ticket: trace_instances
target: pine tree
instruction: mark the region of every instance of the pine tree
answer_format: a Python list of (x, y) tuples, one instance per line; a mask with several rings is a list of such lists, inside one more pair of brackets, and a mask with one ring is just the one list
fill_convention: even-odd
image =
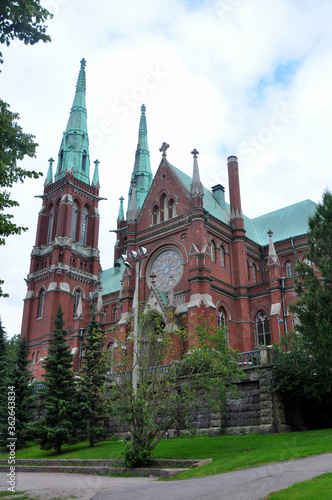
[(65, 342), (67, 332), (63, 329), (64, 323), (61, 305), (59, 304), (55, 321), (55, 327), (48, 351), (48, 355), (43, 365), (46, 371), (44, 376), (46, 388), (43, 394), (43, 399), (42, 408), (46, 413), (39, 422), (37, 428), (38, 441), (41, 445), (41, 449), (48, 449), (55, 448), (56, 452), (60, 455), (63, 444), (74, 442), (75, 430), (76, 432), (75, 418), (77, 407), (76, 389), (74, 381), (74, 373), (72, 369), (72, 361), (73, 359), (68, 346)]
[(86, 424), (86, 435), (89, 440), (91, 448), (94, 446), (96, 441), (106, 437), (106, 431), (104, 427), (104, 423), (107, 418), (108, 410), (107, 412), (106, 378), (106, 374), (108, 370), (107, 354), (104, 350), (104, 335), (100, 328), (100, 326), (96, 319), (94, 310), (92, 314), (91, 320), (87, 328), (88, 334), (86, 338), (87, 342), (84, 346), (85, 352), (83, 360), (82, 373), (78, 384), (80, 397), (82, 415), (82, 419)]
[(8, 417), (8, 402), (7, 398), (9, 381), (8, 374), (8, 368), (9, 364), (8, 360), (7, 337), (0, 318), (0, 447), (7, 445)]
[(16, 362), (12, 379), (12, 384), (15, 388), (15, 410), (16, 432), (16, 448), (20, 448), (24, 447), (29, 439), (32, 439), (32, 424), (33, 418), (32, 401), (33, 399), (31, 386), (29, 386), (29, 382), (31, 375), (28, 368), (29, 362), (27, 358), (28, 354), (28, 342), (25, 337), (21, 337), (19, 341), (16, 356)]

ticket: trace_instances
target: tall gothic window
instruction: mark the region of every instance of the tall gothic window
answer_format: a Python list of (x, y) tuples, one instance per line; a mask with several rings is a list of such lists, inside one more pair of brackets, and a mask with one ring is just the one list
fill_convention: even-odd
[(256, 285), (257, 280), (257, 276), (256, 267), (254, 263), (252, 266), (252, 275), (253, 281)]
[(38, 304), (38, 319), (42, 318), (43, 314), (44, 303), (46, 292), (44, 288), (42, 288), (42, 289), (40, 292)]
[(73, 204), (72, 210), (71, 229), (70, 235), (72, 242), (75, 242), (76, 240), (76, 228), (77, 224), (78, 210), (77, 204), (75, 201)]
[(82, 211), (81, 218), (80, 240), (80, 243), (84, 246), (86, 246), (87, 238), (88, 215), (88, 211), (87, 207), (84, 207)]
[(259, 311), (256, 316), (256, 325), (258, 341), (258, 344), (269, 345), (271, 345), (271, 340), (270, 325), (269, 323), (267, 314), (263, 311)]
[(286, 277), (289, 278), (289, 277), (293, 276), (293, 265), (291, 261), (288, 261), (286, 264)]
[(214, 241), (212, 241), (211, 244), (211, 258), (212, 262), (216, 262), (216, 246)]
[(163, 193), (160, 198), (160, 220), (161, 222), (165, 220), (166, 219), (165, 215), (166, 203), (166, 194)]
[(170, 219), (174, 217), (175, 215), (175, 204), (173, 198), (171, 198), (168, 203), (168, 218)]
[(49, 214), (48, 232), (47, 237), (47, 244), (50, 244), (52, 240), (53, 227), (54, 219), (54, 207), (52, 207)]
[(225, 252), (223, 247), (221, 247), (220, 250), (220, 263), (221, 267), (225, 267)]
[(158, 220), (158, 205), (156, 205), (153, 207), (152, 222), (154, 225), (157, 224)]

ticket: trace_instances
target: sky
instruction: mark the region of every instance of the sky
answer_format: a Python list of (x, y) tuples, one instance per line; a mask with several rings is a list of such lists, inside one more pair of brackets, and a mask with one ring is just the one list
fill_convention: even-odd
[(12, 211), (16, 224), (30, 228), (24, 234), (9, 237), (1, 251), (0, 277), (5, 280), (4, 290), (10, 294), (10, 298), (0, 298), (0, 315), (8, 336), (19, 334), (31, 253), (35, 240), (37, 220), (49, 157), (56, 159), (72, 103), (81, 59), (86, 58), (87, 89), (86, 94), (90, 148), (91, 175), (94, 160), (99, 159), (100, 195), (108, 199), (100, 202), (100, 239), (101, 263), (103, 270), (113, 266), (114, 233), (120, 196), (127, 198), (137, 142), (141, 104), (145, 103), (152, 172), (156, 172), (161, 159), (160, 146), (165, 140), (170, 146), (166, 154), (169, 162), (192, 176), (192, 148), (199, 150), (198, 161), (202, 183), (208, 188), (220, 183), (225, 187), (228, 201), (227, 156), (238, 156), (243, 213), (251, 218), (308, 199), (319, 202), (325, 189), (331, 188), (332, 76), (332, 1), (326, 0), (113, 0), (42, 0), (42, 5), (55, 15), (47, 23), (52, 42), (27, 46), (16, 40), (8, 47), (2, 46), (4, 60), (0, 76), (0, 96), (21, 118), (19, 123), (25, 132), (34, 134), (39, 145), (36, 158), (22, 160), (20, 167), (43, 172), (45, 177), (15, 186), (10, 193), (21, 205)]

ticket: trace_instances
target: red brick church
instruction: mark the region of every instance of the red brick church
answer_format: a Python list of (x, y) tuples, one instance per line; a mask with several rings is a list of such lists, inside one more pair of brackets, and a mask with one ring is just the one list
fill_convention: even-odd
[(99, 188), (98, 159), (94, 163), (94, 171), (91, 179), (85, 96), (85, 59), (81, 63), (74, 99), (67, 126), (62, 138), (55, 170), (53, 175), (54, 159), (50, 158), (39, 215), (35, 246), (32, 251), (22, 323), (22, 334), (29, 338), (32, 376), (39, 379), (43, 371), (41, 361), (47, 354), (49, 338), (53, 328), (58, 304), (62, 305), (68, 341), (74, 357), (74, 367), (78, 368), (84, 329), (89, 322), (94, 304), (101, 327), (108, 333), (107, 347), (115, 349), (121, 348), (117, 341), (117, 336), (130, 335), (128, 323), (136, 288), (140, 305), (148, 303), (163, 315), (166, 307), (172, 309), (178, 322), (193, 331), (198, 315), (213, 316), (215, 323), (227, 326), (229, 345), (243, 352), (254, 350), (261, 344), (270, 344), (293, 327), (293, 318), (288, 306), (297, 298), (294, 291), (294, 267), (307, 248), (306, 237), (308, 216), (315, 210), (315, 203), (308, 200), (250, 219), (242, 213), (238, 159), (231, 155), (227, 161), (229, 185), (229, 204), (225, 200), (225, 188), (218, 183), (209, 189), (200, 182), (197, 150), (193, 149), (193, 172), (191, 178), (168, 161), (168, 144), (163, 143), (160, 149), (161, 161), (154, 176), (151, 169), (147, 136), (146, 107), (142, 105), (139, 126), (138, 142), (132, 176), (129, 180), (128, 208), (125, 212), (121, 195), (117, 224), (117, 239), (114, 250), (114, 268), (101, 270), (98, 243), (99, 221)]

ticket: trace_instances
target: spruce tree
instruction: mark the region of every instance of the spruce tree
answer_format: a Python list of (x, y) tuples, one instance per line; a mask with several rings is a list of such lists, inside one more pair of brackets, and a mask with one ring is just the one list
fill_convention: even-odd
[(87, 342), (84, 346), (85, 354), (83, 359), (83, 363), (81, 377), (78, 384), (79, 390), (79, 396), (81, 404), (82, 419), (85, 423), (86, 427), (86, 435), (92, 448), (97, 441), (106, 437), (106, 429), (103, 427), (108, 415), (107, 406), (108, 408), (106, 389), (106, 374), (108, 370), (107, 354), (104, 350), (104, 335), (100, 328), (100, 326), (96, 319), (94, 310), (92, 314), (91, 320), (87, 328), (88, 333), (86, 338)]
[(20, 448), (24, 447), (29, 439), (32, 439), (32, 424), (33, 418), (32, 401), (33, 403), (32, 389), (29, 383), (31, 375), (28, 368), (29, 362), (27, 358), (28, 356), (28, 342), (25, 337), (21, 337), (18, 344), (16, 355), (16, 361), (12, 379), (12, 384), (15, 388), (15, 409), (16, 431), (16, 448)]
[(75, 420), (75, 416), (77, 409), (76, 389), (74, 381), (74, 373), (72, 369), (72, 363), (73, 359), (65, 340), (67, 332), (63, 329), (64, 325), (63, 314), (61, 306), (59, 304), (55, 321), (55, 327), (48, 351), (48, 355), (43, 365), (46, 371), (44, 376), (46, 388), (43, 392), (43, 402), (41, 406), (45, 413), (39, 422), (37, 427), (38, 441), (41, 445), (41, 449), (48, 449), (55, 448), (56, 452), (60, 455), (63, 444), (75, 442), (74, 436), (76, 431)]

